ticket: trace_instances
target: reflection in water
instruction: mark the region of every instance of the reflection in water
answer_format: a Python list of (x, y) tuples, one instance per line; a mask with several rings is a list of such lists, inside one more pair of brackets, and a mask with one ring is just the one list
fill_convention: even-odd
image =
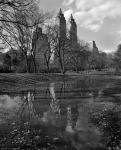
[(16, 109), (14, 108), (18, 107), (19, 101), (20, 101), (20, 97), (16, 96), (18, 97), (11, 98), (11, 97), (7, 95), (2, 95), (4, 96), (0, 96), (0, 108), (3, 109), (1, 108), (8, 109)]
[(50, 83), (49, 89), (50, 93), (50, 97), (51, 96), (53, 100), (56, 100), (55, 91), (55, 83)]
[(11, 97), (7, 95), (2, 95), (4, 96), (0, 96), (0, 124), (3, 123), (7, 123), (9, 119), (10, 120), (13, 120), (11, 119), (16, 118), (16, 115), (19, 108), (21, 104), (21, 101), (19, 100), (21, 100), (19, 96), (17, 96), (13, 98), (11, 98)]
[[(44, 89), (41, 85), (30, 90), (22, 91), (22, 97), (11, 97), (6, 95), (0, 96), (0, 119), (0, 123), (6, 123), (8, 120), (4, 118), (1, 114), (6, 115), (13, 123), (8, 134), (10, 137), (8, 142), (12, 144), (14, 140), (14, 147), (17, 141), (17, 146), (29, 145), (28, 149), (34, 149), (35, 144), (39, 148), (53, 150), (63, 147), (62, 149), (87, 150), (105, 150), (109, 149), (112, 150), (120, 148), (121, 134), (121, 127), (120, 129), (121, 121), (121, 115), (119, 106), (113, 109), (117, 102), (120, 103), (121, 96), (120, 92), (121, 90), (118, 85), (118, 93), (116, 89), (112, 91), (117, 85), (108, 83), (108, 81), (103, 81), (100, 79), (91, 78), (91, 80), (87, 77), (82, 80), (78, 80), (74, 81), (46, 83)], [(3, 143), (3, 138), (0, 137), (0, 142)], [(117, 95), (115, 95), (115, 91), (118, 96), (118, 102), (116, 100)], [(102, 107), (103, 104), (107, 108), (111, 108), (105, 110), (105, 107)], [(3, 130), (0, 130), (0, 135), (2, 135), (1, 132)], [(113, 94), (109, 94), (111, 91)]]
[(54, 124), (52, 125), (56, 125), (60, 118), (60, 110), (59, 101), (60, 100), (56, 99), (55, 92), (55, 84), (54, 83), (50, 83), (49, 90), (50, 95), (51, 99), (51, 101), (49, 107), (47, 111), (43, 113), (42, 121), (44, 122), (48, 122)]
[[(34, 101), (35, 103), (34, 95), (33, 93), (29, 91), (26, 97), (25, 95), (24, 98), (23, 104), (20, 109), (19, 112), (20, 118), (25, 122), (32, 122), (36, 120), (36, 122), (41, 123), (39, 122), (48, 123), (52, 125), (57, 126), (59, 126), (57, 125), (61, 126), (61, 120), (62, 122), (61, 117), (62, 119), (61, 115), (61, 111), (59, 101), (56, 97), (55, 90), (55, 85), (54, 83), (50, 83), (49, 87), (49, 91), (51, 100), (48, 109), (47, 107), (47, 111), (43, 112), (43, 116), (41, 117), (37, 114), (33, 104)], [(66, 108), (68, 109), (64, 108), (67, 110), (67, 115), (66, 113), (67, 119), (67, 124), (65, 126), (65, 130), (68, 132), (73, 133), (74, 131), (72, 126), (73, 126), (72, 120), (72, 116), (71, 107), (69, 106)]]
[(33, 105), (34, 97), (33, 93), (32, 93), (29, 91), (26, 97), (25, 95), (23, 101), (22, 107), (21, 105), (18, 115), (19, 113), (18, 117), (20, 121), (27, 122), (34, 122), (39, 121), (39, 118), (38, 113), (37, 115)]
[(55, 89), (55, 85), (54, 83), (50, 83), (48, 90), (49, 90), (50, 100), (50, 105), (49, 103), (48, 107), (44, 113), (43, 111), (43, 115), (42, 118), (40, 113), (39, 115), (36, 111), (35, 107), (34, 107), (37, 102), (36, 101), (35, 96), (34, 98), (34, 93), (31, 91), (28, 92), (26, 97), (25, 95), (23, 101), (22, 107), (21, 105), (18, 115), (19, 113), (18, 118), (20, 119), (21, 117), (21, 121), (26, 122), (43, 123), (41, 122), (51, 124), (57, 126), (58, 123), (58, 126), (61, 120), (61, 116), (60, 112), (61, 112), (59, 104), (59, 100), (57, 98), (56, 100)]
[(51, 100), (50, 106), (52, 110), (56, 115), (57, 119), (60, 115), (60, 110), (59, 101), (60, 100), (56, 99), (55, 92), (55, 84), (53, 83), (51, 83), (49, 88), (50, 92)]
[(67, 122), (66, 131), (70, 133), (74, 133), (74, 131), (72, 127), (72, 120), (71, 107), (69, 107), (71, 106), (67, 107)]

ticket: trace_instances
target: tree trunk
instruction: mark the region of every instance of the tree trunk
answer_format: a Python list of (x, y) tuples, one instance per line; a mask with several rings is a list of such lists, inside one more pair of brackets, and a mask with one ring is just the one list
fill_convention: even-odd
[(37, 71), (35, 59), (34, 60), (34, 73), (37, 73)]
[(48, 64), (47, 62), (47, 68), (48, 74), (50, 71), (49, 62)]
[(62, 59), (60, 56), (59, 59), (61, 69), (61, 73), (64, 74), (65, 74), (65, 68), (63, 64)]
[(76, 67), (76, 73), (78, 73), (78, 67)]

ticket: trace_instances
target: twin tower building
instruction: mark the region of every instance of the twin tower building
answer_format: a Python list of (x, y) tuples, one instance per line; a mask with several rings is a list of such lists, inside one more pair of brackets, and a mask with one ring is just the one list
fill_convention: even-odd
[[(58, 15), (59, 21), (59, 27), (60, 37), (65, 38), (66, 38), (67, 33), (67, 29), (66, 20), (63, 13), (61, 9), (60, 10)], [(69, 37), (71, 42), (77, 42), (77, 25), (74, 18), (73, 19), (73, 15), (71, 13), (70, 21), (71, 27), (70, 25), (69, 36), (71, 37)]]
[[(42, 70), (42, 68), (46, 68), (45, 55), (46, 52), (48, 48), (48, 39), (47, 35), (42, 32), (42, 28), (39, 27), (38, 30), (38, 32), (33, 35), (33, 41), (36, 41), (35, 44), (36, 42), (35, 47), (36, 47), (34, 58), (35, 56), (36, 66), (37, 72), (41, 72)], [(60, 8), (60, 10), (58, 14), (59, 31), (59, 35), (60, 39), (65, 40), (67, 39), (67, 25), (66, 20), (64, 14)], [(70, 20), (70, 24), (69, 35), (68, 39), (70, 40), (70, 43), (77, 42), (77, 25), (75, 21), (75, 20), (71, 14)], [(36, 38), (37, 37), (39, 38)]]

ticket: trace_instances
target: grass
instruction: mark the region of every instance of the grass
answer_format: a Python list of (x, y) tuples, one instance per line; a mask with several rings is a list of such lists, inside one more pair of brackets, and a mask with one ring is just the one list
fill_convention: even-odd
[[(28, 123), (24, 123), (21, 127), (21, 125), (13, 124), (13, 125), (6, 128), (8, 130), (5, 130), (5, 128), (2, 130), (0, 130), (1, 134), (0, 135), (0, 147), (4, 149), (22, 149), (37, 150), (41, 148), (43, 150), (52, 150), (50, 149), (56, 150), (60, 149), (67, 150), (71, 148), (71, 147), (70, 143), (66, 142), (63, 138), (58, 135), (55, 134), (55, 131), (50, 136), (47, 132), (48, 128), (40, 125), (36, 125), (32, 126)], [(55, 127), (53, 130), (56, 130)], [(74, 147), (73, 150), (75, 150)]]

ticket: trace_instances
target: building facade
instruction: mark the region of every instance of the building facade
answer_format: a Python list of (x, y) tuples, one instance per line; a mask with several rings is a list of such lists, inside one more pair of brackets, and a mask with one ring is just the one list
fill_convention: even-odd
[(76, 42), (77, 44), (77, 25), (74, 18), (73, 19), (73, 15), (71, 13), (70, 24), (71, 24), (70, 31), (70, 39), (71, 43), (72, 43)]
[(49, 46), (48, 42), (48, 38), (47, 35), (42, 32), (42, 28), (40, 27), (39, 26), (33, 35), (33, 46), (35, 50), (34, 53), (34, 57), (36, 65), (36, 72), (40, 72), (44, 71), (44, 68), (46, 68), (45, 55), (45, 54), (48, 50)]
[(62, 11), (60, 7), (59, 15), (58, 13), (59, 25), (59, 35), (61, 40), (64, 40), (66, 37), (66, 32), (67, 34), (66, 27), (66, 20)]

